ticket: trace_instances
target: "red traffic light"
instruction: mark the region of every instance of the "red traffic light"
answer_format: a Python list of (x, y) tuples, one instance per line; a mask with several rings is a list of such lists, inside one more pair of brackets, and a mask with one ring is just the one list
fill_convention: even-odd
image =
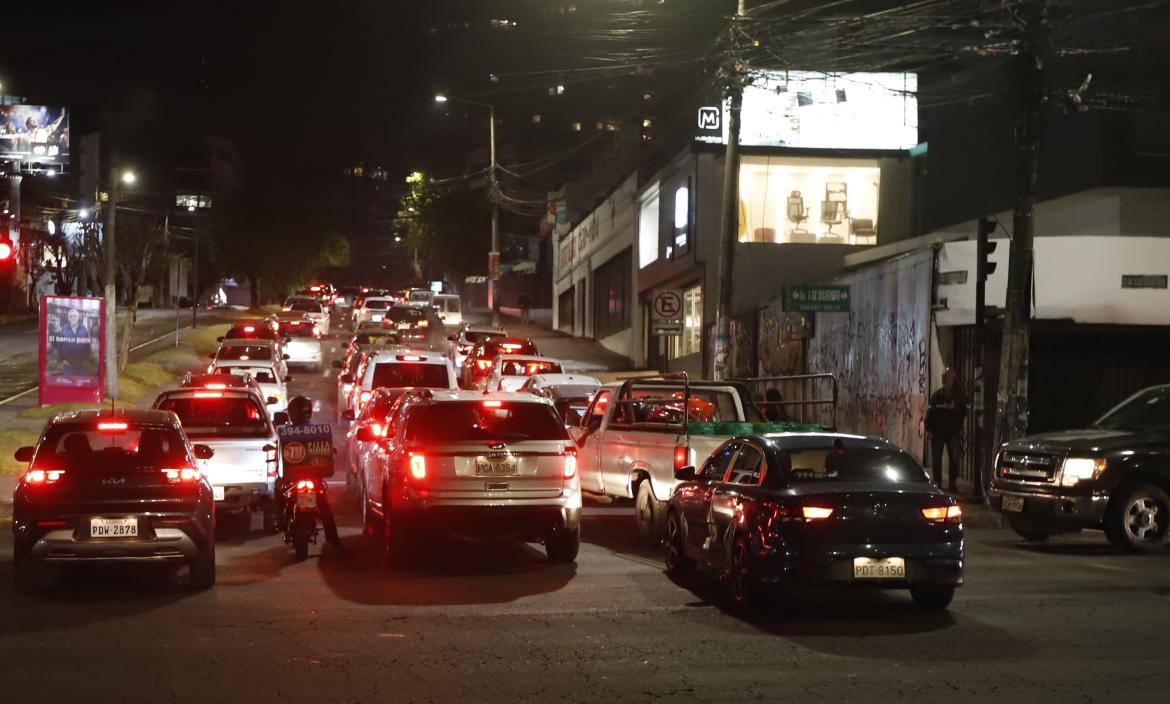
[(13, 252), (13, 247), (11, 242), (6, 240), (0, 240), (0, 261), (6, 261), (12, 258)]

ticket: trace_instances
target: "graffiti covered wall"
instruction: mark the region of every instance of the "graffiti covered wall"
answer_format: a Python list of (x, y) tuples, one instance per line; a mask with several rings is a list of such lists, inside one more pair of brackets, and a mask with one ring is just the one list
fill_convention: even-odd
[(835, 373), (839, 383), (838, 428), (843, 431), (880, 436), (895, 442), (921, 462), (923, 458), (924, 420), (928, 397), (928, 376), (930, 344), (930, 312), (933, 251), (925, 251), (880, 263), (838, 278), (833, 283), (851, 285), (852, 312), (848, 313), (816, 313), (815, 334), (808, 347), (808, 371)]

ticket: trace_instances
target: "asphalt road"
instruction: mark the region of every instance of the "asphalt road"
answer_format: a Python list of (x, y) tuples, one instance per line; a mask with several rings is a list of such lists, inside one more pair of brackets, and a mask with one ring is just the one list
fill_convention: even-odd
[[(968, 582), (947, 614), (923, 614), (901, 593), (820, 592), (784, 594), (773, 610), (751, 617), (734, 613), (720, 584), (709, 577), (675, 584), (663, 574), (659, 554), (635, 547), (629, 507), (587, 509), (580, 557), (575, 566), (551, 566), (538, 545), (447, 546), (408, 568), (387, 569), (372, 544), (359, 534), (355, 505), (336, 492), (346, 552), (314, 547), (309, 560), (299, 564), (277, 537), (226, 527), (219, 546), (219, 585), (197, 595), (183, 589), (181, 572), (91, 570), (67, 574), (62, 588), (32, 598), (11, 590), (11, 536), (0, 536), (0, 701), (195, 702), (440, 702), (673, 701), (868, 702), (883, 701), (1162, 702), (1170, 688), (1170, 556), (1140, 557), (1116, 554), (1096, 535), (1065, 539), (1043, 547), (1021, 547), (1008, 530), (970, 530)], [(300, 374), (293, 390), (324, 399), (323, 418), (332, 418), (332, 379)]]

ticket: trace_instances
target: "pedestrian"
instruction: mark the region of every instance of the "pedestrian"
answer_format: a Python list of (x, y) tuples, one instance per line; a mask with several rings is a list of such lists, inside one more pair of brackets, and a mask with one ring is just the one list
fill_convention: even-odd
[(948, 491), (955, 492), (960, 459), (960, 452), (963, 424), (967, 411), (966, 401), (956, 386), (957, 375), (953, 369), (947, 368), (943, 375), (943, 386), (934, 392), (931, 396), (926, 418), (926, 428), (931, 440), (931, 463), (934, 481), (941, 487), (943, 482), (943, 470), (942, 466), (943, 452), (945, 447), (949, 466), (949, 480), (947, 486)]
[(782, 404), (783, 400), (782, 396), (779, 390), (774, 388), (769, 388), (765, 391), (763, 416), (770, 422), (783, 422), (787, 420), (785, 410)]
[(526, 325), (529, 323), (529, 313), (531, 305), (531, 300), (529, 294), (526, 292), (520, 294), (518, 301), (521, 313), (520, 322)]

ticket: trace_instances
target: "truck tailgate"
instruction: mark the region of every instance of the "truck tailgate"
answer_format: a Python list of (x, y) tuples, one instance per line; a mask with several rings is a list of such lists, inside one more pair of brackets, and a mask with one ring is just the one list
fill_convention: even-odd
[(214, 456), (200, 465), (213, 486), (266, 482), (268, 478), (268, 453), (262, 448), (271, 442), (263, 438), (251, 438), (247, 439), (201, 439), (197, 441), (208, 446), (214, 450)]

